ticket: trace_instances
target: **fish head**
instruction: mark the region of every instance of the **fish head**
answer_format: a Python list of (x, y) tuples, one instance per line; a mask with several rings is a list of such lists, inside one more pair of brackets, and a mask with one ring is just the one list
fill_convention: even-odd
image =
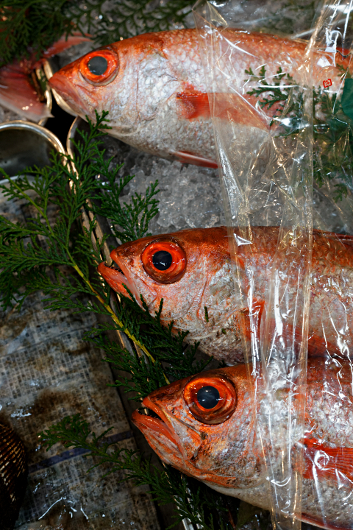
[(149, 416), (135, 411), (132, 418), (134, 423), (142, 432), (150, 445), (162, 460), (183, 472), (205, 482), (210, 485), (229, 488), (248, 488), (257, 485), (265, 480), (265, 470), (259, 441), (256, 434), (254, 402), (254, 393), (251, 381), (247, 374), (245, 364), (206, 372), (174, 382), (151, 393), (142, 403), (151, 412)]
[(49, 82), (50, 86), (56, 90), (78, 115), (85, 119), (86, 116), (95, 122), (95, 112), (109, 111), (109, 119), (113, 128), (111, 132), (114, 136), (134, 135), (146, 121), (151, 121), (160, 108), (162, 102), (166, 102), (176, 89), (178, 85), (175, 75), (171, 70), (171, 66), (163, 50), (163, 33), (151, 33), (120, 41), (90, 52), (63, 68), (52, 77)]
[(205, 319), (204, 298), (204, 291), (208, 290), (215, 277), (230, 260), (228, 245), (227, 232), (223, 226), (218, 228), (186, 230), (164, 235), (146, 237), (133, 242), (126, 243), (111, 252), (112, 259), (116, 265), (109, 267), (102, 262), (97, 269), (113, 289), (117, 292), (127, 296), (129, 290), (139, 303), (141, 295), (146, 303), (150, 312), (157, 311), (163, 299), (163, 309), (162, 318), (163, 322), (177, 321), (184, 317), (185, 329), (193, 329), (199, 319)]

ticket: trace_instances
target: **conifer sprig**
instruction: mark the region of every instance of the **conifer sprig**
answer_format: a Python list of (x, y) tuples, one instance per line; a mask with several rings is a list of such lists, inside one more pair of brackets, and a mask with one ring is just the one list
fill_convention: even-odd
[[(33, 210), (33, 216), (25, 224), (19, 225), (0, 215), (0, 253), (2, 269), (0, 273), (0, 303), (5, 311), (9, 305), (16, 303), (20, 308), (25, 298), (32, 292), (41, 291), (48, 297), (44, 300), (49, 309), (67, 309), (78, 312), (83, 310), (92, 311), (109, 315), (117, 326), (148, 355), (150, 354), (144, 345), (130, 333), (129, 329), (115, 314), (109, 304), (109, 289), (96, 274), (91, 274), (90, 267), (97, 266), (101, 260), (99, 252), (100, 248), (94, 249), (91, 243), (91, 235), (95, 225), (94, 219), (90, 224), (89, 230), (71, 240), (74, 226), (79, 220), (82, 209), (89, 200), (93, 200), (97, 193), (96, 171), (103, 159), (104, 152), (99, 150), (102, 134), (101, 129), (108, 129), (107, 112), (103, 112), (101, 116), (96, 115), (97, 120), (95, 124), (89, 121), (89, 133), (81, 132), (81, 141), (74, 144), (78, 154), (72, 159), (67, 155), (53, 154), (51, 160), (52, 166), (41, 168), (35, 167), (22, 172), (17, 179), (10, 179), (2, 169), (2, 174), (8, 181), (8, 185), (0, 185), (0, 188), (8, 199), (21, 199), (26, 201)], [(77, 294), (94, 295), (96, 300), (85, 305), (77, 298)], [(63, 270), (63, 266), (74, 269), (76, 276), (68, 275)], [(87, 163), (92, 157), (97, 157), (97, 165)], [(52, 208), (55, 212), (55, 222), (49, 219)], [(103, 245), (105, 241), (99, 241), (98, 245)], [(51, 274), (46, 271), (50, 266)], [(75, 171), (71, 163), (75, 164)]]
[(173, 322), (168, 326), (163, 326), (161, 319), (163, 300), (155, 315), (150, 314), (147, 306), (141, 297), (142, 308), (132, 299), (123, 297), (123, 303), (121, 309), (120, 318), (130, 323), (130, 329), (136, 338), (145, 345), (149, 352), (153, 352), (153, 361), (148, 357), (141, 357), (137, 354), (132, 355), (127, 349), (121, 347), (118, 343), (110, 341), (107, 337), (105, 332), (115, 328), (108, 324), (92, 330), (85, 336), (105, 352), (105, 360), (113, 365), (118, 369), (133, 375), (132, 379), (127, 377), (116, 381), (114, 386), (123, 387), (125, 392), (134, 392), (132, 399), (142, 399), (154, 390), (166, 384), (166, 379), (173, 381), (198, 373), (204, 370), (210, 362), (212, 358), (205, 360), (195, 360), (198, 343), (186, 347), (184, 342), (187, 332), (172, 333)]
[[(302, 120), (303, 99), (302, 94), (296, 91), (294, 98), (292, 93), (297, 86), (291, 74), (284, 74), (280, 66), (270, 83), (266, 80), (266, 68), (263, 64), (257, 77), (250, 67), (245, 73), (251, 76), (247, 82), (257, 82), (256, 87), (247, 92), (247, 94), (256, 96), (259, 100), (259, 104), (262, 109), (267, 108), (268, 111), (274, 107), (273, 116), (269, 126), (271, 126), (276, 122), (280, 123), (285, 135), (296, 133), (300, 128)], [(283, 113), (285, 109), (287, 119), (285, 124), (279, 119)], [(281, 82), (285, 79), (285, 85)]]
[(352, 192), (353, 158), (353, 116), (347, 114), (352, 112), (352, 101), (350, 101), (350, 108), (344, 107), (344, 100), (345, 94), (349, 85), (352, 81), (349, 76), (346, 80), (342, 96), (338, 97), (336, 94), (330, 95), (320, 89), (314, 91), (314, 176), (319, 186), (322, 186), (326, 180), (330, 181), (334, 180), (334, 187), (335, 191), (333, 199), (337, 202), (347, 196), (350, 189)]
[[(353, 81), (349, 72), (341, 67), (342, 74), (345, 78), (345, 83), (342, 95), (337, 98), (336, 94), (331, 95), (323, 89), (314, 89), (313, 96), (313, 125), (314, 145), (313, 154), (314, 176), (316, 182), (320, 188), (325, 182), (334, 180), (335, 193), (333, 199), (337, 202), (343, 199), (352, 190), (353, 160), (353, 107), (352, 103)], [(259, 76), (255, 76), (251, 69), (244, 71), (250, 76), (249, 81), (257, 81), (257, 86), (246, 93), (259, 97), (259, 106), (269, 109), (277, 106), (270, 126), (275, 122), (280, 125), (280, 136), (296, 135), (302, 127), (303, 101), (302, 93), (296, 89), (296, 83), (290, 75), (283, 73), (281, 68), (278, 69), (276, 76), (279, 80), (270, 83), (266, 82), (266, 69), (264, 65), (260, 71)], [(281, 83), (284, 78), (290, 84), (283, 87)], [(284, 110), (286, 120), (281, 119)]]
[(105, 161), (103, 165), (99, 169), (101, 179), (96, 182), (100, 193), (96, 197), (100, 203), (95, 205), (95, 212), (110, 219), (113, 225), (112, 229), (113, 235), (123, 243), (141, 238), (147, 235), (152, 235), (148, 231), (148, 225), (151, 220), (158, 212), (158, 201), (155, 197), (158, 193), (158, 180), (146, 189), (145, 196), (135, 193), (132, 197), (132, 204), (125, 203), (121, 204), (120, 198), (123, 190), (126, 186), (133, 178), (133, 176), (124, 176), (117, 182), (118, 173), (122, 166), (118, 166), (113, 170), (109, 170), (109, 161)]
[[(194, 2), (191, 0), (173, 0), (169, 1), (155, 2), (153, 8), (150, 0), (118, 0), (110, 4), (109, 9), (105, 8), (104, 4), (104, 0), (86, 0), (83, 6), (79, 4), (71, 5), (68, 10), (68, 14), (72, 19), (74, 23), (81, 21), (88, 27), (88, 32), (94, 35), (97, 44), (102, 45), (107, 45), (113, 42), (142, 33), (154, 31), (161, 31), (169, 29), (174, 24), (183, 25), (186, 18), (191, 11)], [(99, 16), (99, 22), (96, 21)]]

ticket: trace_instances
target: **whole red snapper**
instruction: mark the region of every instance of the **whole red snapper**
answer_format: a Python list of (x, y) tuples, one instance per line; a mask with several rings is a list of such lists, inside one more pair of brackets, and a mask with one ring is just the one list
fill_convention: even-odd
[[(143, 405), (155, 413), (153, 417), (134, 412), (133, 421), (162, 460), (183, 472), (198, 479), (219, 492), (239, 498), (267, 510), (271, 507), (266, 469), (264, 465), (263, 454), (255, 423), (258, 404), (254, 398), (253, 380), (247, 376), (245, 364), (201, 373), (178, 381), (153, 392), (143, 400)], [(352, 484), (353, 479), (352, 366), (346, 361), (323, 364), (320, 358), (311, 358), (308, 365), (305, 432), (293, 433), (293, 444), (302, 444), (305, 458), (299, 469), (303, 478), (301, 520), (329, 529), (353, 528), (353, 507)], [(270, 451), (270, 440), (264, 440), (264, 451)], [(282, 454), (284, 443), (278, 451)]]
[[(50, 79), (49, 84), (57, 91), (79, 116), (95, 120), (95, 112), (109, 111), (111, 129), (108, 133), (123, 141), (144, 151), (166, 158), (217, 168), (214, 137), (197, 33), (195, 29), (187, 29), (145, 34), (111, 44), (89, 53), (63, 68)], [(247, 149), (268, 131), (276, 106), (261, 108), (256, 97), (248, 94), (259, 82), (250, 80), (250, 68), (255, 75), (260, 75), (261, 67), (266, 66), (266, 81), (270, 84), (274, 81), (288, 85), (288, 80), (282, 79), (281, 75), (290, 74), (296, 82), (300, 82), (306, 43), (262, 33), (253, 33), (228, 29), (224, 34), (224, 44), (226, 48), (218, 66), (226, 78), (232, 79), (233, 90), (229, 89), (225, 82), (220, 82), (222, 89), (217, 95), (217, 118), (231, 120), (238, 124), (238, 134)], [(334, 60), (323, 51), (320, 56), (327, 56), (332, 66), (325, 68), (325, 77), (332, 79), (332, 90), (336, 91), (340, 87), (342, 71), (340, 67), (348, 68), (349, 61), (337, 52)], [(322, 69), (318, 65), (318, 56), (313, 62), (313, 78), (316, 87), (322, 87)]]
[[(242, 336), (250, 340), (249, 308), (245, 306), (234, 278), (234, 264), (231, 260), (226, 227), (186, 230), (165, 235), (148, 237), (124, 244), (112, 251), (111, 256), (116, 265), (109, 267), (102, 262), (97, 269), (114, 290), (128, 296), (124, 284), (139, 302), (142, 294), (151, 314), (158, 310), (163, 298), (162, 322), (166, 325), (173, 321), (173, 330), (189, 331), (186, 342), (200, 341), (200, 348), (205, 352), (229, 363), (244, 362)], [(324, 355), (328, 353), (345, 357), (352, 356), (353, 340), (353, 238), (315, 230), (313, 234), (313, 260), (310, 292), (309, 353)], [(252, 231), (251, 254), (248, 250), (249, 245), (241, 245), (237, 247), (236, 264), (246, 281), (247, 277), (245, 267), (252, 269), (254, 281), (253, 290), (256, 297), (253, 301), (252, 311), (258, 311), (260, 325), (265, 311), (271, 277), (272, 261), (277, 249), (278, 227), (254, 227)], [(303, 286), (297, 285), (295, 279), (288, 278), (287, 294), (289, 306), (294, 307), (297, 293)], [(240, 230), (236, 229), (235, 234), (240, 237)], [(245, 290), (250, 288), (245, 282)], [(298, 330), (298, 343), (301, 336)], [(287, 328), (285, 332), (294, 332)]]

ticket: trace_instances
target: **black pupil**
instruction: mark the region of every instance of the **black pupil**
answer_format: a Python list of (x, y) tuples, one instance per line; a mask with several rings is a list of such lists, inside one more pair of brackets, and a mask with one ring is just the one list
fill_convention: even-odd
[(197, 393), (197, 399), (199, 403), (202, 407), (206, 409), (210, 409), (214, 408), (217, 404), (220, 398), (220, 395), (218, 391), (215, 387), (209, 386), (205, 386), (200, 389)]
[(158, 251), (153, 255), (152, 259), (154, 267), (159, 270), (163, 271), (168, 269), (171, 265), (173, 260), (172, 261), (172, 256), (169, 252), (165, 251)]
[(106, 58), (102, 56), (94, 56), (96, 57), (91, 58), (87, 65), (91, 73), (98, 76), (103, 75), (106, 71), (108, 66), (108, 62)]

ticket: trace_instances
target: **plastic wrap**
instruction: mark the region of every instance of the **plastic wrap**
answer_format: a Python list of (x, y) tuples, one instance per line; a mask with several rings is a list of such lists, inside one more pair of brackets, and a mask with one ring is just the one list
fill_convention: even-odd
[[(352, 216), (351, 189), (352, 133), (350, 117), (353, 91), (350, 62), (349, 18), (352, 7), (350, 2), (329, 2), (314, 14), (311, 3), (297, 3), (302, 9), (302, 18), (293, 16), (288, 37), (283, 34), (284, 24), (277, 23), (288, 18), (288, 4), (252, 0), (223, 3), (200, 0), (194, 9), (215, 134), (225, 210), (235, 274), (243, 302), (242, 319), (243, 343), (250, 369), (249, 376), (254, 385), (257, 431), (253, 451), (263, 451), (266, 472), (267, 494), (258, 488), (258, 505), (265, 505), (260, 495), (269, 496), (274, 528), (298, 528), (301, 519), (325, 527), (351, 527), (353, 523), (352, 484), (353, 454), (352, 418), (348, 411), (351, 404), (352, 294), (352, 238), (331, 233), (351, 234)], [(317, 373), (322, 380), (322, 412), (310, 423), (304, 406), (312, 407), (311, 389), (307, 392), (307, 353), (316, 360)], [(297, 33), (307, 37), (308, 41), (296, 40)]]

